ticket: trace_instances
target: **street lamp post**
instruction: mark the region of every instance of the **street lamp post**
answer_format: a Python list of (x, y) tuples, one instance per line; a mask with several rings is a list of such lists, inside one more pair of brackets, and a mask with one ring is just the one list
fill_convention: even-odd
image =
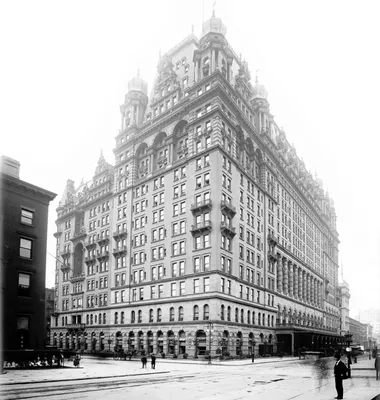
[(348, 332), (345, 336), (347, 344), (347, 346), (346, 350), (347, 354), (348, 374), (348, 378), (351, 378), (351, 349), (350, 345), (352, 341), (351, 339), (353, 335)]
[(209, 338), (209, 351), (208, 360), (208, 364), (211, 365), (211, 350), (212, 334), (213, 324), (210, 320), (208, 324)]

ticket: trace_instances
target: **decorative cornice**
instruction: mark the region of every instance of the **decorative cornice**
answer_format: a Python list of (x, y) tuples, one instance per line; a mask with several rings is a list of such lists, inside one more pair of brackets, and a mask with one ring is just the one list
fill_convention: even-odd
[(47, 204), (54, 199), (58, 195), (54, 193), (37, 186), (14, 177), (10, 175), (4, 173), (0, 173), (0, 186), (5, 189), (11, 191), (16, 192), (26, 197), (31, 197), (40, 202)]

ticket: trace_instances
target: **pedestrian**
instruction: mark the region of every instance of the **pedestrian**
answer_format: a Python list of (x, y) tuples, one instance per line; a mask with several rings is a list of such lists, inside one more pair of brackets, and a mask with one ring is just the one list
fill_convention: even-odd
[(374, 364), (376, 372), (376, 380), (379, 380), (380, 378), (380, 354), (377, 354), (375, 361), (375, 364)]
[(341, 359), (341, 357), (340, 353), (336, 353), (335, 356), (336, 362), (334, 366), (335, 384), (335, 385), (337, 392), (337, 397), (334, 398), (336, 399), (343, 399), (343, 379), (347, 379), (347, 373), (348, 369), (344, 363)]
[(320, 356), (316, 359), (314, 366), (315, 372), (315, 374), (318, 380), (318, 389), (320, 392), (320, 389), (323, 383), (324, 379), (328, 379), (328, 368), (326, 360)]
[(146, 356), (142, 356), (141, 360), (142, 364), (142, 368), (146, 368), (147, 360)]
[(155, 369), (156, 361), (156, 357), (153, 353), (151, 356), (151, 368), (154, 369)]
[(254, 352), (255, 351), (252, 351), (252, 362), (253, 364), (255, 359)]

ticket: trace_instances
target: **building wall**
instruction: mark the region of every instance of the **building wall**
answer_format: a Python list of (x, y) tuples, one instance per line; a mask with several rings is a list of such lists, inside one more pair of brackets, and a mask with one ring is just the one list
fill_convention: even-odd
[[(2, 197), (2, 205), (1, 212), (2, 216), (3, 248), (2, 260), (4, 268), (3, 275), (3, 298), (2, 327), (3, 349), (29, 348), (39, 348), (44, 347), (45, 328), (45, 279), (48, 207), (50, 201), (54, 199), (55, 194), (20, 180), (18, 176), (2, 173), (0, 181)], [(21, 249), (25, 246), (32, 246), (27, 249)], [(28, 242), (20, 241), (25, 238)]]

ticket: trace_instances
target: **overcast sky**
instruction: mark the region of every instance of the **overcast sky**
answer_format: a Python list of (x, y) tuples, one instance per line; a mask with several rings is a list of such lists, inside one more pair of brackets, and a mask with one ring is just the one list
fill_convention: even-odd
[[(380, 278), (379, 157), (379, 125), (377, 121), (380, 91), (379, 20), (380, 3), (376, 1), (290, 1), (218, 0), (215, 7), (217, 16), (227, 25), (227, 39), (237, 53), (247, 60), (254, 81), (255, 70), (259, 69), (259, 79), (267, 88), (272, 112), (310, 171), (318, 174), (335, 203), (340, 237), (340, 262), (351, 291), (351, 316), (355, 317), (359, 308), (380, 307)], [(164, 53), (190, 34), (193, 26), (195, 35), (200, 36), (202, 21), (211, 17), (214, 0), (108, 1), (25, 1), (9, 0), (0, 2), (0, 107), (1, 153), (21, 161), (21, 179), (59, 194), (50, 207), (48, 252), (54, 254), (55, 211), (68, 178), (79, 184), (82, 178), (86, 181), (92, 178), (101, 148), (108, 162), (114, 163), (113, 150), (120, 123), (119, 105), (123, 102), (128, 80), (139, 70), (151, 90), (160, 50)], [(55, 259), (47, 255), (47, 287), (53, 287)]]

